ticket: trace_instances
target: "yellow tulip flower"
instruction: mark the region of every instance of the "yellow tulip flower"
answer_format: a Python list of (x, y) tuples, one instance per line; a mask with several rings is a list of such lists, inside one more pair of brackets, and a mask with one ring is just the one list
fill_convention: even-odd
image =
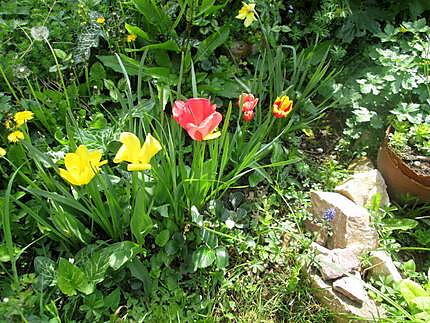
[(129, 162), (127, 169), (129, 171), (138, 171), (151, 169), (150, 161), (155, 154), (159, 152), (162, 148), (160, 143), (151, 134), (147, 134), (144, 144), (141, 146), (140, 140), (135, 134), (127, 132), (123, 132), (120, 136), (120, 140), (119, 141), (123, 144), (118, 151), (113, 161), (116, 163), (119, 163), (123, 161)]
[(82, 145), (77, 148), (76, 153), (67, 153), (64, 159), (65, 169), (60, 169), (60, 176), (68, 182), (73, 185), (77, 185), (78, 186), (88, 184), (94, 177), (98, 173), (101, 166), (107, 163), (107, 161), (100, 161), (102, 156), (102, 152), (98, 150), (94, 151), (88, 151), (87, 146)]
[(15, 113), (14, 118), (15, 122), (17, 127), (19, 127), (28, 121), (32, 119), (33, 119), (34, 115), (33, 112), (27, 110), (23, 110), (25, 111), (22, 111)]
[(253, 22), (257, 20), (255, 16), (255, 3), (252, 3), (248, 4), (244, 2), (243, 1), (243, 5), (238, 14), (236, 17), (238, 19), (244, 20), (244, 25), (245, 27), (249, 27)]

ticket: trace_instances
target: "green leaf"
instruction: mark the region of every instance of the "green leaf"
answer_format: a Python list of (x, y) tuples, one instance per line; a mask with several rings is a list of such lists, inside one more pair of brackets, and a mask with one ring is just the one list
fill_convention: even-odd
[(180, 49), (175, 41), (171, 40), (162, 43), (150, 44), (142, 47), (138, 49), (126, 49), (127, 52), (136, 52), (148, 50), (162, 50), (171, 51), (179, 53)]
[(84, 271), (89, 281), (94, 284), (100, 283), (104, 280), (106, 272), (109, 266), (109, 257), (105, 256), (107, 255), (101, 251), (95, 251), (90, 257), (83, 265)]
[(157, 28), (160, 33), (165, 33), (169, 30), (170, 26), (170, 17), (166, 14), (164, 9), (156, 6), (154, 1), (148, 0), (132, 0), (138, 10), (143, 16), (147, 22), (153, 25)]
[[(139, 71), (139, 63), (138, 61), (124, 55), (123, 54), (119, 54), (120, 57), (123, 63), (125, 69), (129, 76), (134, 76), (138, 75)], [(97, 57), (105, 66), (110, 68), (117, 72), (122, 74), (123, 72), (116, 56), (114, 55), (97, 55)]]
[(125, 23), (125, 27), (128, 32), (128, 33), (137, 35), (138, 36), (147, 41), (150, 41), (150, 39), (149, 35), (140, 28), (136, 26), (131, 25), (127, 23)]
[(259, 169), (255, 169), (249, 177), (248, 179), (250, 187), (256, 187), (259, 183), (263, 181), (265, 177), (263, 172)]
[(420, 296), (415, 298), (414, 298), (412, 302), (421, 310), (423, 311), (430, 312), (430, 296)]
[(144, 289), (146, 295), (150, 295), (152, 291), (153, 287), (153, 282), (149, 273), (146, 267), (140, 260), (136, 259), (135, 259), (130, 263), (129, 262), (128, 267), (131, 273), (131, 275), (139, 280), (143, 283)]
[(228, 27), (224, 26), (218, 31), (214, 33), (207, 38), (201, 42), (198, 48), (196, 56), (194, 60), (199, 61), (204, 59), (212, 54), (214, 50), (226, 42), (228, 38), (230, 32)]
[(418, 297), (424, 297), (429, 296), (422, 286), (415, 282), (408, 279), (403, 279), (400, 283), (399, 287), (402, 295), (410, 307), (414, 304), (414, 299)]
[(37, 277), (37, 286), (41, 289), (45, 289), (46, 287), (55, 285), (56, 275), (55, 266), (55, 262), (51, 259), (47, 257), (43, 256), (37, 256), (34, 260), (34, 266), (35, 272), (38, 276)]
[(135, 201), (134, 210), (130, 223), (131, 232), (132, 232), (136, 240), (139, 244), (143, 244), (145, 236), (150, 232), (153, 226), (153, 222), (149, 215), (145, 205), (146, 199), (146, 195), (144, 190), (140, 190), (136, 195)]
[(203, 246), (199, 248), (193, 253), (193, 258), (194, 270), (198, 269), (199, 268), (206, 268), (210, 266), (215, 261), (216, 257), (214, 250), (208, 247)]
[(121, 297), (120, 289), (118, 288), (116, 288), (113, 292), (108, 295), (103, 299), (104, 305), (114, 311), (117, 309), (120, 301), (120, 295)]
[(417, 221), (413, 219), (403, 218), (393, 218), (391, 219), (385, 219), (383, 220), (384, 224), (383, 229), (389, 231), (402, 230), (407, 231), (405, 230), (410, 230), (414, 228), (418, 225)]
[(65, 259), (64, 258), (60, 258), (59, 264), (57, 272), (57, 284), (60, 290), (65, 294), (69, 296), (77, 295), (77, 290), (87, 295), (92, 293), (94, 290), (94, 285), (90, 284), (82, 270)]
[(103, 249), (102, 253), (108, 258), (108, 262), (109, 266), (115, 270), (117, 270), (126, 263), (131, 260), (139, 253), (143, 250), (139, 245), (133, 242), (129, 241), (122, 241), (124, 242), (119, 242), (112, 245), (104, 249)]
[(169, 240), (170, 236), (170, 234), (169, 230), (165, 229), (167, 230), (163, 230), (156, 236), (155, 241), (156, 244), (161, 247), (164, 247)]
[(224, 268), (228, 266), (229, 260), (229, 256), (227, 251), (225, 247), (219, 247), (215, 249), (216, 259), (216, 265), (218, 269)]

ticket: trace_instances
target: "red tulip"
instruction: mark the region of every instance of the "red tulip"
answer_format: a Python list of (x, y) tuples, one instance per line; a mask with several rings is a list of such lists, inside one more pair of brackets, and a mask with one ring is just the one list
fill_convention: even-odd
[(209, 99), (201, 98), (192, 98), (185, 102), (180, 100), (175, 101), (172, 111), (173, 117), (180, 126), (185, 129), (191, 138), (198, 141), (204, 140), (213, 139), (219, 136), (221, 132), (214, 132), (217, 127), (222, 120), (222, 115), (216, 111), (216, 104), (211, 104)]
[(250, 94), (242, 93), (239, 97), (239, 101), (238, 103), (240, 107), (241, 107), (243, 112), (249, 111), (253, 111), (257, 104), (259, 100), (259, 99), (254, 97), (254, 95)]
[(255, 115), (253, 111), (246, 111), (244, 112), (243, 113), (243, 119), (245, 122), (249, 122), (253, 120), (254, 116)]

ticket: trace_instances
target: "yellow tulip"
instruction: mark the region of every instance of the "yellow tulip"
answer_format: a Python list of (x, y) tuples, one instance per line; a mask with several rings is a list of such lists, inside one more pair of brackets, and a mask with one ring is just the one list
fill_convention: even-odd
[(28, 121), (32, 119), (33, 119), (34, 115), (33, 112), (27, 110), (23, 110), (25, 111), (22, 111), (15, 113), (14, 118), (15, 122), (17, 127), (19, 127)]
[(140, 140), (135, 134), (127, 132), (123, 132), (120, 136), (120, 140), (119, 141), (123, 144), (118, 151), (113, 161), (116, 163), (119, 163), (123, 161), (129, 162), (126, 170), (133, 171), (138, 171), (151, 169), (150, 161), (155, 154), (159, 152), (162, 148), (160, 143), (151, 134), (147, 134), (144, 144), (141, 146)]
[(235, 17), (238, 19), (244, 20), (244, 25), (245, 27), (249, 27), (253, 22), (257, 20), (255, 16), (255, 3), (252, 3), (248, 4), (244, 2), (242, 7), (239, 11), (237, 16)]
[(60, 176), (68, 182), (73, 185), (84, 185), (89, 183), (94, 177), (98, 173), (101, 166), (107, 163), (107, 161), (100, 161), (102, 156), (102, 152), (98, 150), (94, 151), (88, 151), (87, 146), (82, 145), (77, 148), (76, 153), (67, 153), (64, 159), (65, 169), (60, 169)]

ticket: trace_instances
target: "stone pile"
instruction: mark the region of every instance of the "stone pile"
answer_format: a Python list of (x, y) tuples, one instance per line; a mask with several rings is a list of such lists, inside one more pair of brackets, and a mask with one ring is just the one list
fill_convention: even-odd
[(371, 215), (365, 207), (371, 202), (375, 194), (379, 195), (381, 205), (389, 205), (389, 200), (384, 180), (378, 170), (374, 169), (370, 161), (366, 160), (356, 164), (352, 170), (353, 174), (347, 181), (337, 187), (334, 192), (311, 192), (311, 196), (313, 220), (305, 223), (306, 229), (315, 233), (317, 240), (310, 246), (315, 255), (313, 263), (308, 272), (308, 276), (314, 289), (314, 294), (318, 300), (336, 314), (336, 322), (363, 322), (371, 320), (378, 320), (385, 315), (382, 310), (368, 295), (365, 282), (362, 278), (362, 270), (359, 257), (365, 253), (370, 252), (370, 261), (372, 266), (366, 270), (366, 276), (390, 275), (394, 281), (399, 281), (401, 277), (388, 253), (378, 250), (378, 234), (371, 224)]

